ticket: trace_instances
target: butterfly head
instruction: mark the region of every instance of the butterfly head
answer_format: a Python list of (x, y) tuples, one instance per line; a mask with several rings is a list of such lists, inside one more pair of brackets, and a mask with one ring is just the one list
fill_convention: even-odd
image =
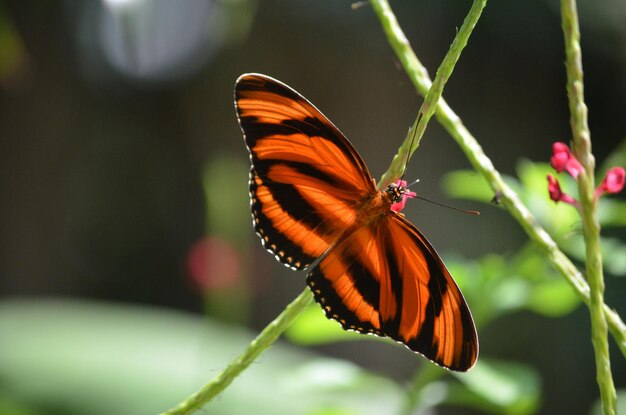
[(399, 212), (403, 209), (408, 198), (414, 198), (418, 195), (414, 192), (408, 190), (407, 182), (403, 180), (396, 180), (395, 182), (390, 184), (385, 191), (392, 203), (391, 206), (392, 211)]

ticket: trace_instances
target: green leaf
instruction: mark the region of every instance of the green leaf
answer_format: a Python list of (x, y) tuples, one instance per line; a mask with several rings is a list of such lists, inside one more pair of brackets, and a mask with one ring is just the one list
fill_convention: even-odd
[[(0, 413), (8, 415), (32, 415), (58, 413), (69, 415), (154, 414), (170, 408), (211, 379), (253, 339), (253, 334), (237, 327), (199, 316), (155, 308), (73, 301), (36, 299), (19, 301), (0, 300)], [(388, 379), (371, 374), (348, 362), (335, 359), (322, 358), (279, 342), (269, 349), (205, 409), (207, 413), (236, 415), (253, 414), (291, 415), (295, 413), (305, 413), (366, 414), (394, 413), (400, 408), (403, 398), (397, 385)]]
[[(556, 174), (548, 163), (540, 162), (535, 162), (525, 159), (521, 159), (517, 162), (516, 169), (520, 182), (526, 188), (534, 192), (538, 189), (543, 188), (547, 189), (547, 175), (550, 174), (554, 175)], [(547, 195), (547, 190), (545, 194)]]
[(467, 259), (455, 254), (449, 254), (445, 256), (445, 262), (448, 269), (455, 281), (462, 291), (480, 290), (483, 286), (484, 280), (487, 276), (483, 273), (478, 261)]
[(290, 340), (296, 343), (304, 345), (315, 345), (331, 343), (339, 341), (356, 340), (360, 340), (368, 338), (358, 333), (346, 331), (342, 329), (338, 322), (326, 318), (323, 311), (318, 304), (312, 304), (297, 318), (285, 332), (285, 336)]
[[(617, 395), (617, 407), (616, 414), (626, 414), (626, 389), (619, 389), (616, 391)], [(594, 404), (590, 413), (592, 415), (604, 415), (602, 408), (602, 404), (599, 398)]]
[[(626, 245), (620, 239), (607, 237), (601, 237), (601, 251), (604, 268), (610, 273), (616, 276), (622, 276), (626, 275)], [(586, 253), (584, 241), (582, 235), (577, 235), (564, 239), (561, 243), (561, 249), (569, 255), (584, 263)]]
[(466, 373), (452, 373), (462, 383), (458, 385), (450, 385), (450, 391), (446, 399), (448, 403), (462, 404), (493, 412), (515, 415), (522, 415), (534, 413), (538, 408), (540, 396), (540, 382), (538, 374), (530, 367), (515, 363), (483, 358), (477, 362), (475, 367)]
[(549, 198), (548, 189), (547, 175), (550, 174), (558, 178), (563, 191), (577, 198), (577, 188), (574, 179), (565, 175), (559, 175), (546, 163), (536, 163), (526, 160), (520, 160), (517, 165), (517, 171), (522, 184), (522, 188), (519, 193), (521, 198), (543, 226), (554, 235), (561, 235), (569, 232), (574, 223), (581, 222), (576, 210), (570, 205), (563, 203), (555, 203)]
[(554, 278), (559, 277), (543, 256), (538, 251), (532, 243), (528, 242), (511, 258), (509, 265), (509, 269), (513, 269), (522, 277), (530, 281), (542, 281), (548, 278)]
[(479, 201), (487, 203), (494, 198), (494, 192), (488, 185), (482, 176), (478, 175), (475, 171), (467, 170), (459, 170), (450, 172), (443, 176), (442, 181), (442, 186), (445, 192), (448, 196), (463, 199)]
[(44, 415), (44, 413), (29, 407), (18, 402), (14, 399), (6, 399), (0, 394), (0, 414), (9, 415)]
[(246, 185), (249, 174), (249, 163), (236, 155), (220, 153), (219, 156), (213, 157), (206, 166), (203, 176), (203, 184), (207, 206), (207, 222), (210, 226), (206, 233), (218, 235), (238, 245), (245, 241), (249, 240), (250, 228), (250, 204)]
[(600, 223), (603, 227), (626, 227), (626, 203), (606, 195), (600, 201), (598, 205), (598, 215)]
[(311, 412), (310, 411), (310, 415), (360, 415), (360, 413), (350, 409), (343, 408), (327, 407), (329, 408), (324, 408), (316, 409)]
[(500, 314), (523, 308), (527, 305), (531, 289), (528, 282), (518, 277), (510, 276), (510, 278), (503, 279), (492, 291), (489, 296), (493, 298), (492, 302), (495, 310)]
[(598, 171), (599, 174), (598, 183), (600, 183), (609, 169), (616, 166), (626, 166), (626, 139), (623, 139), (621, 142), (604, 161)]
[[(563, 278), (552, 268), (541, 254), (532, 244), (528, 243), (513, 255), (508, 257), (492, 254), (485, 255), (477, 261), (468, 261), (456, 256), (447, 261), (449, 269), (456, 279), (457, 275), (462, 277), (462, 290), (471, 307), (475, 320), (479, 326), (486, 324), (504, 314), (519, 310), (526, 309), (542, 315), (551, 317), (562, 316), (574, 310), (580, 303), (577, 297)], [(626, 255), (615, 255), (616, 258), (624, 258)]]
[(557, 279), (547, 280), (537, 284), (532, 288), (528, 304), (528, 308), (533, 312), (550, 317), (560, 317), (568, 314), (574, 310), (580, 303), (579, 299), (567, 282), (562, 277)]
[(626, 276), (626, 245), (620, 239), (604, 237), (601, 240), (601, 247), (603, 262), (606, 271), (616, 276)]

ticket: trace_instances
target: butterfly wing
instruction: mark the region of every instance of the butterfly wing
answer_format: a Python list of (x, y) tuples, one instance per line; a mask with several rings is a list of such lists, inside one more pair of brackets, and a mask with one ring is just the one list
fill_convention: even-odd
[(337, 319), (344, 328), (393, 338), (444, 367), (462, 371), (472, 368), (478, 353), (478, 342), (471, 314), (457, 286), (434, 249), (422, 234), (407, 220), (391, 211), (383, 211), (364, 218), (361, 209), (367, 201), (376, 196), (374, 183), (362, 159), (346, 138), (325, 116), (303, 97), (282, 83), (264, 75), (246, 74), (238, 79), (235, 88), (235, 101), (239, 120), (251, 158), (250, 189), (254, 226), (264, 245), (281, 262), (295, 269), (305, 269), (320, 256), (325, 255), (308, 275), (307, 282), (329, 318)]
[(410, 349), (451, 370), (466, 371), (474, 365), (478, 352), (478, 340), (471, 313), (460, 291), (440, 258), (430, 243), (413, 225), (402, 216), (391, 212), (377, 222), (345, 235), (309, 273), (307, 282), (328, 317), (339, 321), (343, 328), (389, 337), (404, 344)]
[(375, 193), (375, 187), (365, 164), (354, 148), (344, 136), (326, 117), (301, 95), (281, 82), (261, 74), (245, 74), (238, 79), (235, 86), (235, 103), (240, 125), (251, 157), (250, 190), (254, 226), (264, 245), (282, 263), (296, 269), (304, 269), (325, 252), (341, 233), (352, 226), (356, 218), (356, 208), (369, 195)]

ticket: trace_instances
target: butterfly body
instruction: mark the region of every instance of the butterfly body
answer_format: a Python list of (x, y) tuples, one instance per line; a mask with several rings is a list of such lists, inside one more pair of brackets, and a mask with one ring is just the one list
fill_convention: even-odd
[(465, 371), (473, 365), (478, 353), (478, 342), (472, 316), (462, 295), (436, 251), (420, 231), (399, 213), (410, 192), (401, 184), (393, 184), (379, 191), (364, 162), (352, 145), (334, 125), (305, 98), (281, 82), (261, 74), (244, 74), (236, 81), (235, 100), (237, 113), (251, 161), (250, 184), (251, 208), (254, 227), (264, 246), (280, 262), (296, 270), (308, 270), (307, 283), (327, 316), (339, 322), (344, 329), (390, 337), (438, 364), (453, 370)]

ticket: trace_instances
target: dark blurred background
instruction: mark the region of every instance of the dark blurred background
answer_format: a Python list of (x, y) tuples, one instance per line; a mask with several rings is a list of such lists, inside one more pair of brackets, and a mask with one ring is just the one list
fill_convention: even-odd
[[(258, 72), (280, 79), (307, 97), (346, 134), (365, 159), (374, 177), (382, 175), (422, 103), (394, 56), (368, 3), (352, 9), (350, 1), (253, 1), (169, 0), (37, 1), (0, 1), (0, 299), (60, 297), (110, 301), (203, 313), (247, 326), (257, 333), (303, 289), (305, 275), (285, 270), (263, 251), (251, 229), (247, 195), (248, 158), (233, 108), (233, 83), (241, 73)], [(570, 141), (563, 48), (558, 1), (490, 1), (443, 95), (503, 173), (514, 175), (519, 158), (548, 161), (552, 141)], [(481, 331), (481, 353), (528, 363), (540, 370), (543, 394), (540, 413), (586, 413), (597, 396), (587, 310), (582, 307), (567, 317), (552, 320), (525, 313), (514, 314)], [(599, 163), (626, 137), (626, 2), (615, 0), (599, 2), (580, 1), (586, 97), (594, 151)], [(444, 254), (453, 252), (472, 259), (490, 252), (502, 254), (516, 250), (526, 240), (518, 225), (501, 209), (481, 206), (482, 216), (474, 218), (414, 202), (404, 211)], [(416, 53), (433, 76), (471, 2), (424, 0), (391, 4)], [(461, 207), (477, 208), (469, 202), (446, 201), (438, 181), (448, 171), (470, 167), (462, 152), (440, 126), (432, 122), (406, 176), (420, 179), (420, 194)], [(319, 347), (315, 350), (352, 361), (404, 383), (422, 360), (375, 342), (348, 342)], [(626, 284), (622, 278), (607, 275), (607, 302), (626, 316)], [(614, 353), (614, 375), (619, 387), (626, 387), (626, 366), (620, 353)]]

